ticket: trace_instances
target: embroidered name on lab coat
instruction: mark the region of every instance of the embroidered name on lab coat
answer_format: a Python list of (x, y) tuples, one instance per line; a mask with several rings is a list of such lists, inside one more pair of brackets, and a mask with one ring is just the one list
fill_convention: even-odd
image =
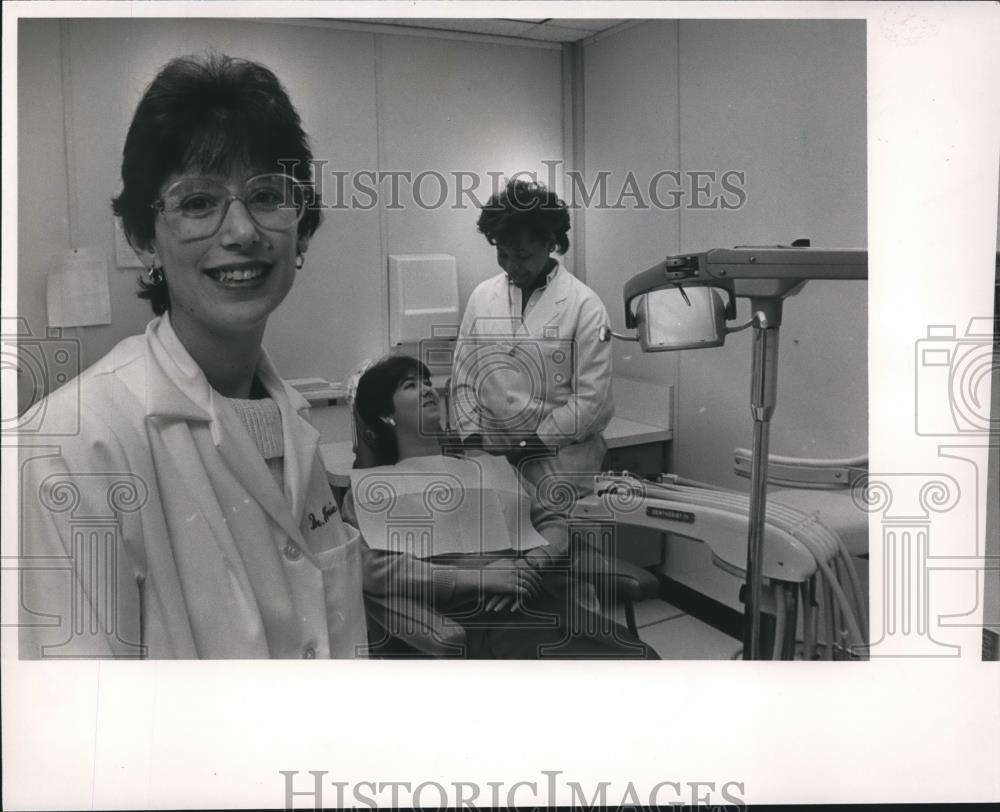
[(326, 524), (329, 520), (337, 511), (335, 504), (331, 502), (323, 506), (322, 511), (322, 518), (318, 519), (312, 511), (308, 515), (311, 530), (317, 529)]

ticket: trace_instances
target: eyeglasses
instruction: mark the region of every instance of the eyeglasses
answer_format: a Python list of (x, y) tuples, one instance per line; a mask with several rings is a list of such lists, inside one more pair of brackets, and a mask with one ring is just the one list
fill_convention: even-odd
[(234, 194), (220, 181), (206, 177), (190, 177), (181, 179), (170, 186), (160, 199), (151, 204), (152, 208), (163, 213), (167, 226), (176, 237), (182, 240), (194, 240), (213, 236), (219, 229), (233, 201), (242, 201), (252, 219), (260, 228), (279, 232), (296, 225), (302, 217), (311, 198), (308, 187), (291, 176), (280, 174), (261, 174), (245, 181), (242, 194)]

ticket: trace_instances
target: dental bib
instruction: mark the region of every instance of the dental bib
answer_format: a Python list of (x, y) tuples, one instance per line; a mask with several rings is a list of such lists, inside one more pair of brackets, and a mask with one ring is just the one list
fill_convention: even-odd
[(522, 488), (515, 471), (504, 458), (487, 455), (459, 459), (439, 455), (407, 459), (395, 465), (351, 471), (352, 490), (359, 527), (364, 538), (371, 548), (423, 558), (446, 554), (478, 555), (510, 549), (524, 551), (547, 544), (530, 523), (530, 499)]

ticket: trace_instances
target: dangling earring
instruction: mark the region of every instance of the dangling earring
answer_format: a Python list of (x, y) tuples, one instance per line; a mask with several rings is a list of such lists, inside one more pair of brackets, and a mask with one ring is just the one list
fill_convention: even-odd
[(163, 268), (160, 266), (153, 264), (148, 267), (146, 273), (149, 282), (154, 285), (159, 285), (164, 281)]
[(390, 426), (394, 427), (396, 426), (396, 422), (393, 417), (389, 416), (387, 417), (383, 417), (381, 418), (384, 423)]
[(304, 255), (302, 252), (298, 252), (296, 256), (295, 263), (295, 268), (300, 271), (304, 265)]

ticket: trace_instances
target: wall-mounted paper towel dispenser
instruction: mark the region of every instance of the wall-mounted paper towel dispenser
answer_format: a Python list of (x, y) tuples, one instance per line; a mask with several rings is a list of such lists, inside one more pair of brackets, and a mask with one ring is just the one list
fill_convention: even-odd
[(459, 324), (457, 273), (455, 256), (443, 254), (398, 254), (389, 256), (390, 346), (418, 342), (438, 334), (440, 328)]

